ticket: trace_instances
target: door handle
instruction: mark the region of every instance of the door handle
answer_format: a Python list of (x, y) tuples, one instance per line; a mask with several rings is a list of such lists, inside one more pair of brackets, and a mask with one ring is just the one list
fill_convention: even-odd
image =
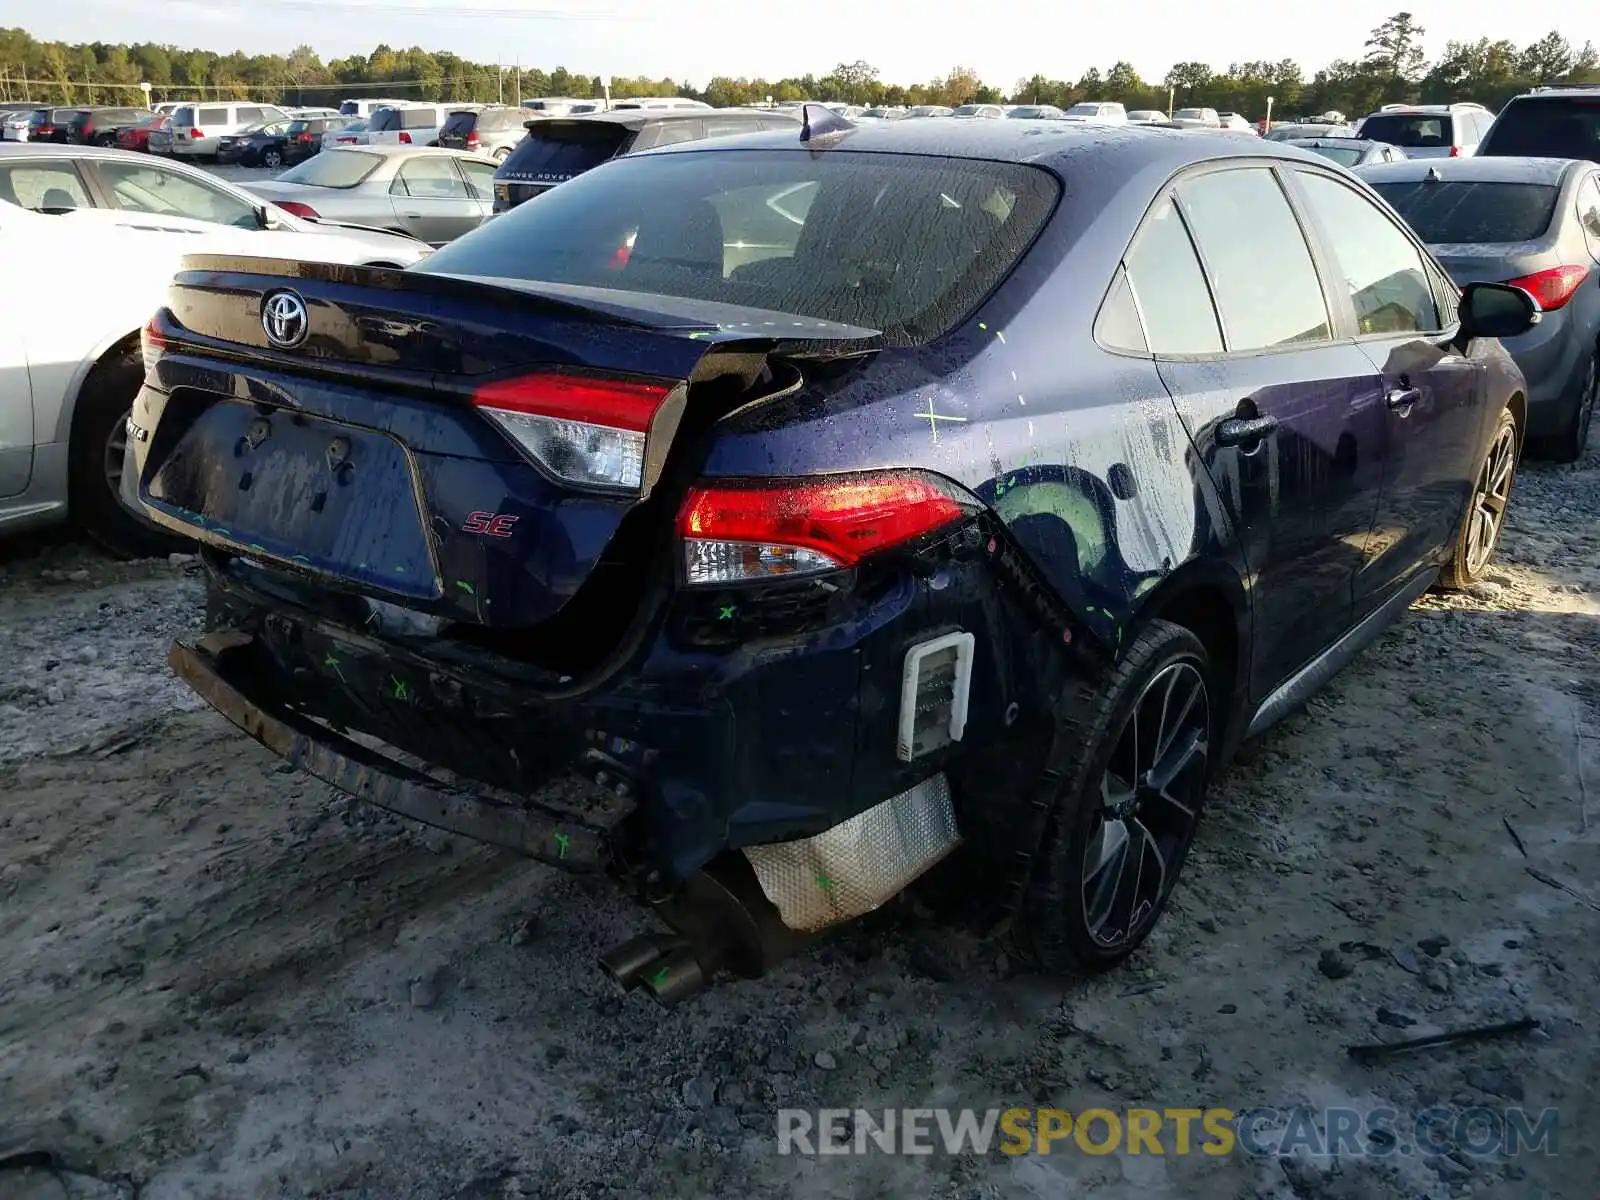
[(1266, 415), (1253, 418), (1233, 418), (1221, 422), (1217, 428), (1215, 436), (1216, 443), (1221, 446), (1239, 446), (1258, 442), (1268, 434), (1276, 430), (1279, 423), (1275, 416)]
[(1422, 393), (1420, 389), (1415, 387), (1394, 388), (1387, 392), (1385, 397), (1388, 407), (1393, 410), (1407, 410), (1422, 398)]

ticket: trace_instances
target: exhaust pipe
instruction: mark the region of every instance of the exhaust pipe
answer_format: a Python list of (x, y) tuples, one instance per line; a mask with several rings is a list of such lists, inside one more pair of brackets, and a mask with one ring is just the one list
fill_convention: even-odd
[(643, 988), (662, 1006), (670, 1007), (700, 991), (706, 984), (707, 976), (691, 949), (683, 947), (660, 957), (652, 963), (642, 979)]
[(648, 933), (634, 937), (602, 954), (598, 961), (600, 968), (624, 991), (630, 990), (639, 984), (646, 972), (662, 957), (682, 948), (686, 944), (682, 938), (672, 934), (660, 933)]

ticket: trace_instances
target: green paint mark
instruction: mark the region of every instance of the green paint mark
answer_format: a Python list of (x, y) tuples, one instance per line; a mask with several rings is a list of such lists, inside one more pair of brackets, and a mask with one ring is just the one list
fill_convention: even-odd
[(986, 323), (980, 322), (978, 327), (982, 330), (987, 331), (988, 327)]
[(456, 580), (456, 587), (466, 592), (467, 594), (475, 596), (475, 590), (473, 586), (470, 582), (463, 580)]
[(338, 660), (332, 653), (325, 655), (324, 663), (324, 667), (332, 670), (343, 683), (344, 681)]
[(720, 606), (719, 620), (729, 621), (734, 619), (737, 606), (731, 605)]
[(409, 699), (409, 689), (407, 683), (391, 675), (390, 680), (393, 696), (395, 699), (404, 701)]
[(652, 981), (655, 985), (659, 986), (665, 983), (669, 973), (667, 967), (661, 967), (652, 977)]
[(826, 891), (832, 891), (834, 887), (834, 881), (824, 873), (819, 872), (815, 877), (815, 881), (821, 890)]
[(394, 572), (397, 574), (404, 574), (408, 573), (408, 569), (400, 565), (394, 566)]
[(566, 859), (571, 840), (570, 835), (558, 832), (553, 835), (558, 845), (558, 859)]

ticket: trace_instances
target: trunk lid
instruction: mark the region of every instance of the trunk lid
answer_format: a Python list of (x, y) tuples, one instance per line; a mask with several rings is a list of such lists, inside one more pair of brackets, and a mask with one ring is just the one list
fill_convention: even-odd
[(1561, 264), (1560, 254), (1552, 241), (1541, 240), (1507, 243), (1441, 243), (1430, 247), (1456, 284), (1462, 286), (1476, 282), (1504, 282)]
[[(272, 260), (194, 257), (187, 259), (153, 325), (149, 383), (135, 405), (130, 451), (139, 502), (161, 521), (214, 546), (313, 577), (326, 586), (481, 627), (527, 628), (554, 616), (621, 553), (657, 554), (656, 524), (640, 513), (676, 503), (664, 481), (673, 458), (720, 412), (745, 400), (769, 353), (831, 357), (875, 347), (876, 331), (788, 317), (782, 324), (795, 337), (751, 337), (749, 329), (774, 328), (772, 312), (616, 291)], [(656, 406), (627, 438), (604, 431), (626, 421), (581, 409), (597, 387), (605, 404), (647, 391)], [(528, 419), (508, 395), (533, 385), (538, 398), (577, 378), (577, 401), (537, 399)], [(304, 330), (275, 323), (267, 303), (282, 297), (289, 317), (304, 314)], [(573, 463), (624, 464), (616, 487)], [(573, 459), (573, 444), (592, 457)]]

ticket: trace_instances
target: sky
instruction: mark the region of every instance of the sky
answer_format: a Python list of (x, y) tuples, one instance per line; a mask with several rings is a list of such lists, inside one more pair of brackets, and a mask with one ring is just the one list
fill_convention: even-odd
[[(890, 83), (926, 82), (959, 65), (973, 67), (985, 81), (1005, 89), (1035, 72), (1069, 80), (1125, 57), (1148, 79), (1160, 79), (1175, 61), (1198, 59), (1220, 70), (1233, 61), (1298, 59), (1308, 76), (1333, 59), (1360, 57), (1367, 34), (1406, 0), (1349, 0), (1340, 6), (1240, 0), (1216, 6), (1185, 0), (1145, 0), (1136, 27), (1098, 15), (1127, 10), (1117, 3), (1045, 10), (1036, 4), (925, 0), (903, 5), (861, 0), (764, 0), (746, 5), (724, 0), (303, 0), (82, 0), (42, 7), (30, 0), (0, 0), (0, 26), (20, 26), (42, 40), (127, 42), (154, 41), (221, 51), (285, 52), (304, 42), (326, 59), (367, 52), (377, 44), (451, 51), (472, 60), (626, 76), (670, 77), (702, 86), (713, 75), (778, 77), (827, 72), (838, 62), (865, 59)], [(1521, 46), (1556, 28), (1576, 46), (1600, 35), (1600, 10), (1588, 0), (1544, 0), (1533, 19), (1521, 6), (1414, 0), (1405, 6), (1427, 31), (1426, 50), (1433, 58), (1449, 39), (1508, 38)]]

